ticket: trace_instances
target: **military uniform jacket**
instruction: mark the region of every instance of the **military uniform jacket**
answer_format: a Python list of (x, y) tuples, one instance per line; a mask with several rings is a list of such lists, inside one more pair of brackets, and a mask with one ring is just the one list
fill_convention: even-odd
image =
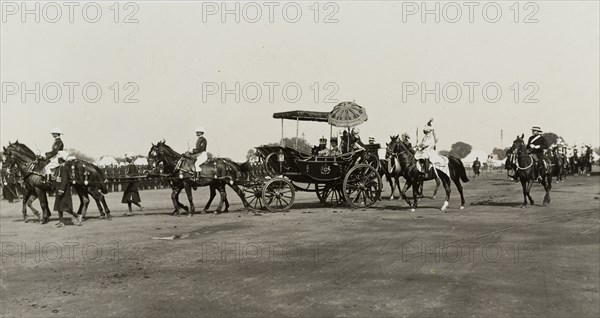
[(71, 194), (71, 184), (69, 176), (69, 168), (65, 164), (61, 164), (58, 169), (57, 183), (56, 190), (56, 197), (54, 207), (54, 211), (58, 211), (63, 212), (71, 210), (72, 212), (73, 206)]
[(45, 155), (48, 160), (56, 156), (59, 151), (63, 150), (64, 146), (64, 145), (61, 139), (60, 138), (56, 138), (52, 146), (52, 150), (50, 152), (46, 152)]
[(195, 147), (192, 152), (192, 154), (197, 154), (206, 151), (207, 145), (207, 140), (202, 136), (200, 137), (198, 137)]
[(547, 141), (546, 140), (544, 136), (540, 135), (534, 135), (529, 138), (526, 148), (529, 149), (531, 153), (539, 154), (539, 155), (543, 154), (546, 149), (548, 149)]
[[(126, 185), (123, 195), (122, 199), (122, 203), (126, 203), (131, 202), (137, 203), (141, 202), (139, 191), (139, 185), (138, 181), (134, 179), (130, 179)], [(128, 163), (130, 164), (126, 167), (125, 174), (129, 177), (133, 177), (138, 175), (138, 169), (133, 163)]]

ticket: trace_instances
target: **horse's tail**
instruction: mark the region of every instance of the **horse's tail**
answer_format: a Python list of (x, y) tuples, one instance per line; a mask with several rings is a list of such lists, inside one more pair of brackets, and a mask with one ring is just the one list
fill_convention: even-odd
[(461, 181), (465, 183), (470, 181), (466, 173), (466, 170), (463, 163), (462, 162), (459, 158), (451, 156), (449, 156), (449, 158), (450, 162), (454, 161), (456, 171), (460, 177)]

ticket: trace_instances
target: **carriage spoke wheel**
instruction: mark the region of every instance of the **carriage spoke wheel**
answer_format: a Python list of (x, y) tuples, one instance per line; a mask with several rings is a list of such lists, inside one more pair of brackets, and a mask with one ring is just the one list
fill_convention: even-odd
[(372, 153), (366, 153), (362, 159), (362, 163), (365, 164), (372, 166), (377, 171), (379, 170), (380, 166), (380, 161), (378, 156)]
[(343, 193), (346, 200), (353, 208), (357, 208), (368, 207), (374, 204), (380, 197), (382, 189), (382, 182), (380, 176), (375, 168), (366, 164), (361, 164), (355, 166), (349, 170), (344, 179), (343, 188)]
[(246, 187), (243, 188), (243, 189), (248, 206), (251, 210), (257, 211), (263, 209), (264, 207), (263, 203), (262, 202), (262, 186), (258, 184), (257, 184)]
[(278, 157), (279, 153), (277, 152), (272, 152), (265, 157), (264, 163), (264, 167), (267, 174), (273, 178), (277, 177), (282, 175), (284, 171), (285, 171), (290, 168), (289, 167), (285, 161), (281, 164), (278, 160)]
[(264, 186), (262, 192), (262, 199), (263, 203), (269, 211), (274, 212), (278, 212), (287, 211), (292, 205), (294, 201), (295, 195), (295, 191), (293, 186), (288, 180), (281, 178), (276, 178), (268, 181)]
[(332, 206), (336, 206), (340, 204), (345, 200), (341, 184), (329, 184), (321, 185), (315, 184), (315, 189), (318, 197), (320, 201), (323, 205)]

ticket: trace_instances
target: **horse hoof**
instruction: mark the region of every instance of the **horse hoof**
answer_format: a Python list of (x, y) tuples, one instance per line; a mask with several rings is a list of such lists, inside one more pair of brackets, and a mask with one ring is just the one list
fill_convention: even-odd
[(412, 209), (411, 207), (410, 212), (414, 213), (416, 211), (413, 207)]
[(435, 195), (431, 197), (433, 198), (431, 199), (436, 199), (436, 195)]
[(389, 200), (394, 200), (394, 196), (390, 196)]
[(519, 208), (523, 209), (527, 206), (525, 205), (523, 205)]
[(464, 206), (460, 206), (459, 210), (460, 208), (460, 210), (464, 210), (465, 207)]
[(62, 222), (58, 222), (60, 223), (57, 223), (53, 226), (59, 228), (59, 227), (63, 227), (66, 225)]
[(190, 213), (186, 216), (188, 217), (192, 217), (193, 215), (194, 214)]
[(206, 208), (205, 210), (203, 210), (202, 209), (201, 214), (203, 214), (203, 215), (207, 213), (207, 212)]

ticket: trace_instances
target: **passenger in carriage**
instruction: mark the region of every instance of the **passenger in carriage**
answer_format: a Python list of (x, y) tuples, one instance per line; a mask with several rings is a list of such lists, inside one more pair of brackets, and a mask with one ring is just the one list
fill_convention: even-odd
[(360, 149), (365, 147), (365, 145), (361, 140), (360, 135), (359, 137), (360, 130), (357, 128), (353, 128), (350, 137), (350, 151), (352, 151)]
[(337, 156), (342, 154), (342, 152), (338, 146), (338, 141), (337, 137), (331, 137), (330, 141), (330, 145), (331, 147), (329, 150), (329, 156)]
[(313, 155), (324, 156), (326, 156), (328, 152), (327, 147), (327, 139), (324, 137), (323, 137), (319, 139), (319, 145), (314, 147), (312, 151)]

